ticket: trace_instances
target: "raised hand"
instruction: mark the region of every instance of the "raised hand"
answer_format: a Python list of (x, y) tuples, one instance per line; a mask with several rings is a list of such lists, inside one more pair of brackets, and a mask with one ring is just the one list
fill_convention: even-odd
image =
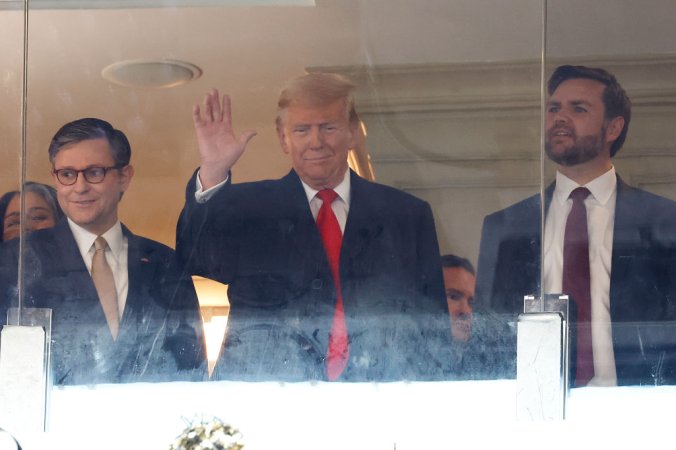
[(201, 162), (200, 167), (200, 179), (203, 189), (207, 189), (225, 180), (230, 170), (243, 153), (249, 141), (257, 134), (255, 130), (246, 130), (236, 137), (232, 128), (231, 104), (229, 95), (223, 95), (222, 103), (217, 89), (213, 89), (205, 96), (202, 111), (199, 104), (193, 105), (193, 120), (197, 137)]

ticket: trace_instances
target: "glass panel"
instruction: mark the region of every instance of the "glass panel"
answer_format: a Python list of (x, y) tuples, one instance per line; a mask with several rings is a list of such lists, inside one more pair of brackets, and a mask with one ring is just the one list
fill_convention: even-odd
[[(26, 236), (23, 290), (28, 306), (53, 309), (52, 350), (53, 384), (64, 387), (51, 392), (49, 439), (100, 440), (101, 424), (125, 431), (109, 438), (121, 447), (167, 447), (192, 415), (218, 416), (245, 430), (253, 448), (291, 447), (291, 442), (271, 442), (301, 416), (307, 430), (298, 438), (302, 448), (334, 434), (316, 407), (349, 421), (344, 438), (371, 443), (370, 448), (412, 448), (420, 437), (441, 443), (447, 418), (427, 407), (440, 396), (456, 396), (458, 419), (473, 408), (478, 393), (498, 403), (491, 411), (496, 422), (514, 416), (513, 378), (516, 317), (524, 294), (540, 294), (541, 72), (543, 3), (539, 0), (487, 1), (319, 0), (315, 2), (182, 2), (36, 2), (29, 15), (27, 174), (23, 179), (51, 185), (57, 189), (59, 203), (70, 220)], [(331, 166), (335, 151), (362, 175), (398, 191), (373, 186), (354, 176), (337, 209), (342, 238), (340, 279), (350, 354), (336, 384), (326, 382), (327, 353), (337, 301), (336, 284), (313, 213), (320, 216), (320, 199), (309, 204), (298, 178), (252, 185), (245, 182), (286, 177), (292, 166), (311, 187), (320, 187), (325, 165)], [(234, 134), (257, 131), (236, 163), (214, 165), (211, 154), (200, 157), (190, 109), (197, 103), (205, 121), (203, 98), (214, 87), (231, 96)], [(277, 131), (275, 102), (288, 81), (305, 73), (333, 72), (352, 79), (360, 124), (349, 122), (335, 104), (291, 103)], [(186, 185), (201, 162), (216, 169), (232, 168), (230, 182), (203, 204), (196, 204), (194, 184), (187, 185), (188, 207), (181, 229), (180, 261), (175, 259), (176, 225), (186, 200)], [(81, 118), (101, 118), (128, 137), (132, 165), (109, 149), (126, 147), (119, 134), (105, 135), (106, 124)], [(449, 257), (444, 271), (438, 254), (460, 255), (478, 270), (474, 275)], [(498, 379), (502, 382), (459, 388), (448, 380)], [(91, 249), (97, 236), (103, 234), (110, 248)], [(412, 427), (408, 422), (412, 411), (424, 411)], [(229, 284), (212, 286), (198, 275)], [(209, 185), (208, 169), (199, 175)], [(119, 217), (125, 229), (113, 227)]]
[[(593, 196), (585, 201), (589, 220), (589, 248), (591, 279), (591, 333), (593, 369), (590, 385), (650, 385), (673, 384), (675, 351), (673, 302), (675, 285), (676, 240), (673, 233), (676, 228), (676, 154), (674, 147), (676, 106), (673, 97), (676, 68), (674, 58), (676, 33), (670, 19), (676, 12), (676, 3), (657, 0), (638, 3), (629, 1), (593, 2), (554, 0), (548, 2), (547, 23), (546, 73), (560, 75), (550, 94), (550, 111), (544, 114), (551, 144), (546, 173), (548, 181), (554, 180), (556, 170), (572, 179), (572, 183), (558, 176), (546, 230), (556, 233), (556, 217), (566, 210), (557, 206), (556, 197), (567, 186), (586, 185)], [(545, 274), (545, 289), (557, 292), (561, 286), (555, 277), (562, 256), (545, 249), (545, 266), (552, 270)], [(631, 103), (631, 116), (622, 112), (622, 87)], [(578, 315), (587, 309), (584, 299), (578, 302)], [(624, 145), (619, 144), (624, 128), (627, 136)], [(556, 68), (563, 65), (580, 65), (584, 68)], [(580, 323), (589, 322), (588, 318), (578, 317)], [(585, 364), (577, 358), (572, 364)]]
[[(0, 46), (0, 61), (2, 61), (2, 77), (0, 84), (2, 91), (3, 105), (0, 120), (0, 134), (2, 141), (0, 148), (0, 157), (3, 162), (0, 166), (0, 191), (2, 195), (0, 202), (0, 220), (2, 224), (0, 239), (4, 251), (4, 242), (19, 237), (22, 219), (19, 191), (21, 179), (22, 119), (23, 64), (24, 50), (24, 17), (22, 8), (4, 8), (0, 4), (0, 26), (3, 36)], [(6, 323), (6, 315), (8, 307), (18, 307), (18, 298), (16, 292), (9, 289), (9, 284), (16, 284), (17, 270), (16, 262), (5, 266), (3, 258), (0, 264), (0, 321), (0, 327)]]

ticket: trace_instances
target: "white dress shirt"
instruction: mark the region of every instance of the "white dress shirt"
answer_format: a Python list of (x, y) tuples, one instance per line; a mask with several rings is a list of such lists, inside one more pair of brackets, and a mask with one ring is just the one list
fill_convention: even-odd
[[(595, 375), (587, 385), (592, 386), (615, 386), (617, 382), (612, 337), (609, 296), (617, 180), (614, 167), (607, 172), (585, 185), (591, 194), (585, 201), (588, 223), (591, 296), (592, 343)], [(544, 243), (544, 293), (562, 293), (563, 248), (566, 220), (572, 206), (572, 201), (569, 197), (571, 192), (580, 185), (557, 171), (555, 190), (546, 216)]]
[[(115, 283), (117, 294), (119, 315), (121, 319), (126, 303), (129, 279), (128, 274), (128, 240), (123, 234), (120, 222), (118, 222), (102, 235), (108, 244), (108, 248), (105, 252), (106, 260), (111, 268)], [(94, 242), (98, 236), (86, 230), (69, 219), (67, 220), (76, 242), (81, 255), (89, 272), (91, 273), (92, 260), (94, 252)]]
[(196, 186), (195, 199), (197, 203), (205, 203), (223, 186), (227, 183), (229, 179), (229, 174), (225, 179), (219, 183), (204, 191), (199, 175), (199, 170), (196, 179)]
[[(338, 196), (331, 205), (341, 229), (341, 232), (344, 233), (346, 223), (349, 209), (351, 185), (350, 182), (349, 170), (347, 170), (341, 183), (333, 189), (338, 195)], [(301, 180), (304, 189), (306, 194), (313, 217), (316, 220), (323, 201), (315, 195), (320, 192), (311, 187)]]
[[(350, 202), (351, 185), (350, 182), (350, 171), (347, 169), (342, 180), (339, 185), (333, 189), (338, 195), (337, 199), (332, 203), (332, 208), (340, 226), (342, 232), (344, 233)], [(228, 180), (228, 178), (216, 185), (206, 190), (203, 189), (198, 173), (196, 180), (196, 187), (195, 198), (198, 203), (204, 203), (210, 199)], [(319, 191), (311, 187), (301, 180), (313, 216), (316, 221), (319, 210), (323, 201), (315, 196)]]

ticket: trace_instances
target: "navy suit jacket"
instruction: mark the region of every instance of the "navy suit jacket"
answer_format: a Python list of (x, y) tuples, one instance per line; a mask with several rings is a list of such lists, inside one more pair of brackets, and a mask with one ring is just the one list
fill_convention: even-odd
[[(205, 204), (195, 203), (195, 177), (188, 184), (186, 205), (179, 221), (176, 252), (191, 272), (229, 284), (231, 308), (227, 337), (222, 357), (215, 373), (216, 378), (298, 380), (324, 378), (324, 361), (336, 301), (334, 285), (319, 232), (310, 210), (305, 192), (296, 173), (292, 171), (282, 179), (227, 185)], [(450, 338), (438, 247), (432, 214), (428, 204), (410, 195), (389, 187), (369, 182), (351, 172), (351, 202), (343, 237), (340, 260), (340, 276), (350, 348), (349, 363), (340, 380), (385, 380), (441, 377), (446, 358), (442, 353)]]
[[(80, 254), (68, 222), (64, 219), (53, 228), (32, 232), (25, 239), (23, 288), (25, 307), (52, 308), (52, 358), (53, 378), (54, 384), (82, 384), (151, 381), (190, 380), (203, 379), (205, 375), (203, 344), (198, 306), (192, 286), (182, 278), (173, 250), (157, 242), (134, 235), (123, 225), (123, 232), (128, 240), (128, 265), (129, 281), (128, 294), (117, 340), (113, 341), (91, 277)], [(17, 269), (18, 239), (3, 244), (0, 250), (0, 264), (5, 275), (5, 284), (0, 315), (4, 323), (6, 307), (18, 305), (16, 284)]]
[[(618, 177), (611, 268), (610, 293), (610, 311), (618, 384), (658, 384), (674, 382), (673, 362), (676, 355), (676, 330), (673, 326), (676, 314), (676, 203), (672, 201), (629, 186)], [(539, 194), (486, 217), (484, 221), (478, 269), (477, 288), (477, 313), (490, 315), (496, 314), (508, 321), (514, 321), (523, 308), (523, 295), (540, 293), (541, 212)], [(553, 184), (545, 191), (545, 212), (549, 206), (554, 188)], [(514, 334), (507, 342), (515, 346)]]

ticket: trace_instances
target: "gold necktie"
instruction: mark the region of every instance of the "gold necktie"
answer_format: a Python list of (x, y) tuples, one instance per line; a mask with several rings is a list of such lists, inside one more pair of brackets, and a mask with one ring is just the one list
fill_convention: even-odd
[(102, 236), (98, 236), (94, 244), (95, 250), (92, 260), (92, 266), (91, 275), (99, 297), (100, 302), (114, 341), (117, 337), (119, 329), (119, 313), (116, 288), (112, 271), (105, 257), (105, 251), (108, 246), (107, 242)]

